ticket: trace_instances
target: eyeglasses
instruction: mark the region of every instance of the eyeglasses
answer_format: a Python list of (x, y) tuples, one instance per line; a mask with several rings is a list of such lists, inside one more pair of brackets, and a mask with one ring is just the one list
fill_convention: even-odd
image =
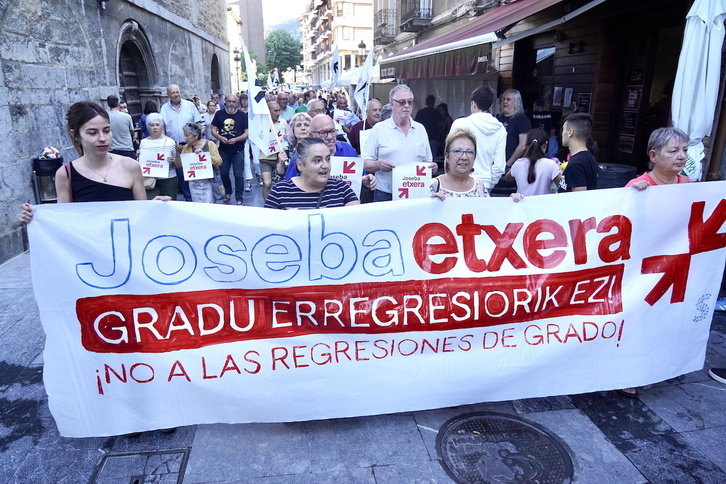
[(457, 158), (461, 158), (465, 153), (468, 157), (473, 157), (477, 154), (475, 150), (473, 150), (452, 149), (447, 151), (450, 153), (453, 153)]
[(414, 102), (414, 100), (413, 99), (405, 100), (401, 100), (393, 99), (393, 102), (395, 102), (400, 106), (404, 106), (406, 105), (413, 106)]
[(322, 138), (325, 138), (330, 136), (334, 138), (337, 134), (337, 130), (330, 130), (328, 131), (311, 131), (311, 134), (318, 135)]
[(326, 112), (327, 111), (323, 108), (320, 109), (312, 110), (311, 109), (310, 113), (318, 114), (322, 114)]

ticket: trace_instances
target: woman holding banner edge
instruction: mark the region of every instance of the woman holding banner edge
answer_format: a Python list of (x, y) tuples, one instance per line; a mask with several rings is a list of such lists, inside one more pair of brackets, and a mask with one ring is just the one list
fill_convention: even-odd
[[(146, 200), (147, 198), (140, 166), (135, 159), (109, 154), (112, 137), (108, 114), (104, 108), (93, 102), (83, 101), (72, 104), (66, 115), (68, 133), (80, 157), (60, 167), (56, 173), (55, 182), (58, 203), (104, 201)], [(33, 217), (32, 204), (21, 204), (21, 213), (18, 220), (22, 223), (29, 223)], [(170, 200), (170, 197), (160, 197), (155, 200)]]

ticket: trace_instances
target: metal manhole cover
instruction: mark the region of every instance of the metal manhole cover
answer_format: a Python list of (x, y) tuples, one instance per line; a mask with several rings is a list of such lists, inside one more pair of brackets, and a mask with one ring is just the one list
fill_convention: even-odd
[(569, 484), (573, 477), (573, 465), (569, 455), (561, 443), (544, 429), (527, 421), (508, 415), (492, 413), (479, 413), (459, 416), (446, 422), (439, 431), (437, 438), (437, 450), (442, 459), (443, 466), (450, 477), (460, 484)]

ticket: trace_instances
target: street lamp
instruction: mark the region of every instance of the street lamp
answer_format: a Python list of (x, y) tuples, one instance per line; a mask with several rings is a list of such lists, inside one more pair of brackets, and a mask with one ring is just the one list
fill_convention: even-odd
[(360, 57), (359, 65), (362, 65), (365, 61), (366, 49), (367, 47), (363, 40), (358, 44), (358, 53)]
[(239, 64), (241, 59), (239, 55), (240, 51), (240, 50), (236, 48), (232, 51), (235, 55), (234, 59), (235, 63), (236, 70), (237, 88), (236, 92), (240, 92), (240, 76), (239, 72), (240, 68)]

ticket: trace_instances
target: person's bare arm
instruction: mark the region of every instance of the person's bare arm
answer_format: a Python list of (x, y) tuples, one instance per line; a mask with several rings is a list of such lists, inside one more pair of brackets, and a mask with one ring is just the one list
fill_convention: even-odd
[(364, 169), (369, 173), (373, 173), (377, 171), (390, 172), (395, 168), (395, 164), (388, 160), (381, 160), (366, 159), (364, 162)]

